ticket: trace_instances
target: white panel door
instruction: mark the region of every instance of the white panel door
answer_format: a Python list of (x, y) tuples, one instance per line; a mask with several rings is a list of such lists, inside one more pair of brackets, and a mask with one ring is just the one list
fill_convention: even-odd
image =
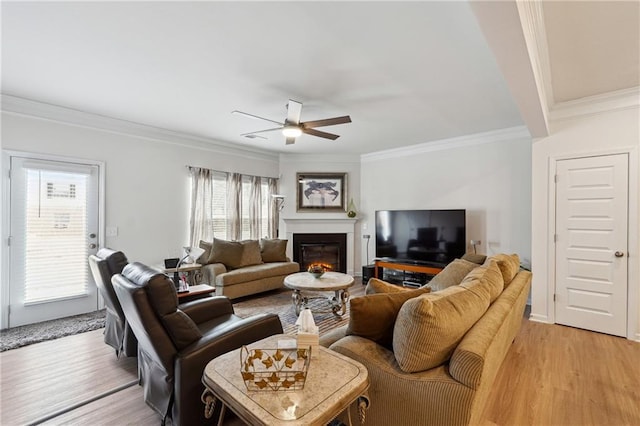
[(557, 323), (620, 336), (626, 336), (627, 313), (628, 257), (628, 154), (611, 155), (557, 161), (556, 196), (556, 298), (555, 311)]
[(11, 327), (93, 311), (98, 308), (98, 292), (88, 267), (88, 255), (97, 252), (98, 235), (99, 171), (98, 166), (65, 162), (34, 159), (11, 156), (10, 202), (11, 240), (10, 248), (9, 323)]

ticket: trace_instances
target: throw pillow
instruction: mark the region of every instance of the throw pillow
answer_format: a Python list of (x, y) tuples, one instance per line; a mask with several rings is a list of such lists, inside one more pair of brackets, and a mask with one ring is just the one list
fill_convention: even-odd
[(346, 330), (346, 335), (354, 335), (363, 337), (373, 341), (389, 349), (392, 348), (394, 324), (399, 311), (404, 303), (408, 300), (429, 292), (430, 287), (424, 287), (419, 289), (397, 292), (372, 294), (359, 297), (355, 297), (350, 300), (350, 316), (349, 323)]
[(213, 245), (210, 256), (207, 263), (223, 263), (227, 269), (238, 269), (241, 265), (243, 251), (243, 247), (241, 243), (236, 241), (228, 241), (214, 238)]
[(439, 291), (447, 288), (451, 286), (460, 284), (466, 275), (480, 265), (461, 259), (456, 259), (450, 263), (427, 284), (432, 288), (432, 291)]
[(365, 295), (375, 294), (382, 293), (397, 293), (406, 291), (410, 291), (410, 289), (397, 285), (392, 284), (376, 278), (371, 278), (368, 282), (365, 289)]
[(509, 285), (518, 272), (520, 268), (520, 263), (519, 256), (516, 254), (506, 255), (508, 254), (497, 254), (488, 258), (485, 262), (486, 265), (491, 259), (496, 260), (499, 268), (503, 276), (504, 284), (505, 287)]
[(288, 240), (276, 239), (266, 239), (264, 238), (260, 240), (261, 255), (263, 263), (274, 262), (283, 262), (287, 261), (286, 254), (286, 248)]
[(240, 261), (241, 267), (256, 265), (263, 263), (259, 242), (256, 240), (244, 240), (240, 242), (243, 248), (242, 256)]
[(502, 292), (504, 287), (504, 279), (496, 261), (494, 259), (490, 259), (485, 265), (475, 268), (464, 278), (459, 285), (473, 291), (473, 287), (478, 283), (489, 292), (490, 298), (490, 302), (493, 303), (499, 296)]
[(474, 292), (459, 286), (452, 286), (440, 292), (423, 295), (406, 301), (402, 306), (397, 317), (393, 333), (393, 351), (400, 368), (405, 372), (410, 373), (422, 371), (441, 365), (449, 359), (454, 350), (467, 332), (486, 311), (489, 305), (489, 297), (488, 292)]
[(214, 244), (201, 240), (199, 242), (199, 248), (203, 249), (204, 253), (196, 260), (196, 263), (203, 265), (207, 264), (211, 254), (212, 246)]

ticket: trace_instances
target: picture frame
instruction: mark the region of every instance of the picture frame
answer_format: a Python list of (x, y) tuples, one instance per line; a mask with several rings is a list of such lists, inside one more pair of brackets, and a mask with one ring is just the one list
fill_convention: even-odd
[(297, 211), (346, 211), (346, 194), (347, 182), (346, 184), (347, 173), (297, 173)]

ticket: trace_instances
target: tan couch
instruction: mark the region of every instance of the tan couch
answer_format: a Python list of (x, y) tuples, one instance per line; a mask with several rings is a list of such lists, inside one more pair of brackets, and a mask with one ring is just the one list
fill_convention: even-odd
[(200, 247), (206, 251), (197, 261), (202, 264), (202, 281), (215, 287), (215, 295), (223, 295), (233, 299), (266, 291), (282, 288), (284, 279), (288, 275), (300, 271), (299, 263), (290, 261), (285, 255), (287, 240), (248, 240), (237, 242), (214, 239), (214, 243), (200, 242)]
[[(402, 304), (393, 329), (393, 345), (392, 349), (360, 336), (347, 334), (347, 326), (334, 330), (321, 337), (321, 344), (361, 362), (367, 367), (371, 384), (369, 389), (370, 405), (366, 417), (366, 425), (466, 425), (478, 423), (497, 372), (520, 328), (531, 282), (532, 273), (512, 268), (510, 273), (501, 267), (500, 272), (506, 272), (514, 278), (501, 281), (489, 273), (489, 258), (483, 267), (472, 266), (472, 271), (457, 285), (443, 285), (446, 279), (434, 281), (434, 287), (444, 286), (441, 290), (415, 297)], [(449, 349), (447, 345), (458, 323), (463, 323), (478, 308), (481, 316), (467, 330), (463, 330), (461, 335)], [(449, 269), (458, 268), (462, 262), (458, 263)], [(460, 297), (467, 297), (460, 305)]]

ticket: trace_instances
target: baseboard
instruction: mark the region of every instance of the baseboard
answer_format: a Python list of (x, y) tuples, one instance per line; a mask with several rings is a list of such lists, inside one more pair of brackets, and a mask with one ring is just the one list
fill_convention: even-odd
[(529, 318), (528, 319), (533, 322), (536, 322), (549, 324), (553, 324), (553, 322), (549, 320), (549, 318), (548, 317), (544, 315), (534, 314), (530, 314)]

